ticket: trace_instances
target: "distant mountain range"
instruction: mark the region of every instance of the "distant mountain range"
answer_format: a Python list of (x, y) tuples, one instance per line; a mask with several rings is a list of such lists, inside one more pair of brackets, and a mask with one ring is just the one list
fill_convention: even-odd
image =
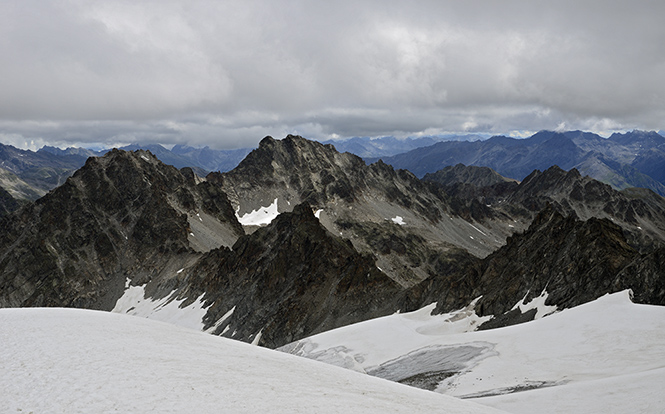
[[(407, 169), (420, 177), (436, 172), (447, 166), (459, 164), (490, 167), (505, 177), (520, 180), (535, 169), (545, 170), (554, 164), (564, 169), (574, 168), (617, 189), (636, 187), (647, 188), (665, 196), (665, 137), (655, 132), (634, 131), (624, 134), (615, 134), (606, 139), (595, 134), (576, 131), (562, 132), (542, 131), (526, 139), (519, 139), (497, 136), (487, 139), (478, 135), (451, 135), (401, 139), (390, 137), (373, 138), (363, 137), (322, 142), (334, 145), (338, 152), (347, 152), (360, 156), (370, 163), (380, 159), (397, 168)], [(0, 144), (0, 185), (14, 200), (34, 200), (63, 182), (74, 171), (82, 166), (88, 157), (102, 155), (108, 151), (94, 151), (83, 148), (62, 149), (46, 146), (36, 152), (17, 149), (11, 146)], [(201, 177), (212, 171), (226, 172), (234, 169), (252, 149), (218, 150), (177, 145), (169, 149), (157, 144), (133, 144), (119, 149), (134, 151), (140, 149), (149, 150), (162, 161), (177, 168), (190, 167)], [(2, 201), (0, 211), (11, 210), (15, 204)]]
[[(45, 146), (38, 151), (22, 150), (9, 145), (0, 144), (0, 185), (14, 200), (34, 200), (44, 195), (50, 190), (61, 184), (77, 169), (83, 166), (89, 157), (96, 157), (104, 155), (109, 150), (95, 151), (83, 148), (68, 148), (64, 150), (56, 147)], [(192, 168), (198, 175), (203, 176), (212, 171), (227, 171), (232, 169), (252, 150), (248, 148), (229, 150), (214, 150), (207, 147), (199, 148), (177, 145), (170, 150), (158, 144), (151, 144), (145, 145), (133, 144), (120, 149), (131, 151), (140, 149), (149, 150), (165, 163), (179, 168), (188, 167)], [(3, 211), (0, 204), (0, 213)]]
[(0, 144), (0, 187), (4, 188), (13, 198), (21, 200), (34, 200), (42, 196), (51, 189), (61, 184), (77, 169), (81, 167), (89, 156), (100, 155), (84, 149), (61, 150), (47, 146), (36, 152), (16, 148), (12, 146)]
[[(661, 195), (665, 195), (665, 137), (655, 132), (634, 131), (623, 134), (616, 133), (606, 139), (592, 133), (577, 131), (562, 132), (542, 131), (526, 139), (519, 139), (502, 136), (496, 136), (487, 140), (470, 142), (460, 141), (441, 142), (390, 157), (382, 157), (383, 161), (397, 168), (406, 169), (421, 177), (428, 173), (433, 173), (445, 167), (459, 164), (490, 167), (505, 177), (521, 180), (536, 169), (543, 170), (555, 165), (565, 170), (575, 168), (584, 175), (588, 175), (617, 189), (632, 187), (649, 188)], [(370, 158), (368, 162), (376, 161)]]
[(474, 141), (486, 139), (487, 137), (480, 135), (469, 134), (467, 135), (447, 135), (420, 137), (414, 137), (401, 139), (390, 136), (377, 138), (361, 137), (354, 137), (349, 139), (321, 141), (325, 144), (332, 144), (340, 152), (349, 152), (364, 158), (382, 157), (391, 156), (409, 151), (418, 148), (429, 146), (441, 141)]
[[(65, 149), (49, 146), (45, 146), (37, 151), (23, 150), (8, 145), (0, 144), (0, 187), (16, 200), (34, 200), (42, 196), (48, 191), (63, 183), (65, 179), (84, 164), (87, 158), (105, 155), (108, 150), (94, 151), (89, 149), (72, 147)], [(175, 145), (170, 150), (160, 144), (132, 144), (118, 149), (133, 151), (141, 149), (148, 150), (155, 155), (163, 162), (177, 168), (190, 167), (200, 176), (204, 176), (209, 172), (217, 171), (222, 172), (230, 171), (238, 165), (253, 148), (244, 148), (229, 150), (215, 150), (208, 147), (198, 148), (182, 145)], [(348, 152), (364, 157), (376, 157), (393, 155), (446, 140), (474, 140), (483, 138), (477, 135), (447, 135), (410, 139), (399, 139), (392, 137), (373, 138), (363, 137), (323, 142), (335, 145), (340, 152)], [(0, 206), (0, 213), (4, 210)]]

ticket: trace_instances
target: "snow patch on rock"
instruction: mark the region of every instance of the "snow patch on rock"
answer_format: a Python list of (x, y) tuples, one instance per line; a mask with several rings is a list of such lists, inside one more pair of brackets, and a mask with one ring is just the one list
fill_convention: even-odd
[(548, 292), (544, 291), (538, 297), (534, 298), (526, 304), (525, 302), (526, 296), (520, 301), (513, 306), (512, 310), (519, 308), (521, 313), (525, 313), (532, 309), (536, 309), (537, 311), (534, 319), (539, 319), (543, 317), (553, 313), (557, 311), (557, 305), (546, 305), (545, 302), (548, 296)]
[(198, 330), (202, 330), (204, 325), (202, 320), (207, 311), (203, 306), (203, 294), (199, 297), (190, 305), (181, 307), (185, 299), (177, 299), (175, 291), (161, 299), (154, 300), (150, 298), (145, 298), (145, 285), (140, 286), (129, 286), (125, 291), (122, 297), (118, 299), (114, 307), (111, 312), (143, 317), (150, 319), (171, 323), (178, 326)]
[(393, 218), (391, 218), (391, 220), (392, 222), (399, 225), (404, 225), (406, 224), (401, 216), (397, 216)]
[(249, 213), (244, 214), (243, 216), (239, 216), (236, 210), (236, 216), (238, 220), (242, 225), (247, 226), (261, 226), (268, 225), (273, 219), (279, 215), (278, 206), (278, 198), (275, 198), (273, 203), (268, 206), (260, 208)]

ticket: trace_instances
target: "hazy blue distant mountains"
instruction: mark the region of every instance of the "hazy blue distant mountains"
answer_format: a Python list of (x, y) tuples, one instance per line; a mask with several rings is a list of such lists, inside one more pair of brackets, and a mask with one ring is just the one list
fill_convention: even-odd
[(39, 153), (49, 153), (57, 156), (61, 156), (65, 157), (67, 156), (82, 157), (85, 159), (92, 156), (100, 156), (107, 152), (106, 150), (100, 151), (95, 151), (90, 149), (77, 147), (69, 147), (63, 150), (57, 147), (49, 146), (44, 146), (36, 152)]
[(88, 157), (87, 150), (74, 150), (70, 151), (62, 150), (57, 154), (54, 148), (48, 147), (37, 152), (19, 149), (9, 145), (0, 144), (0, 186), (5, 190), (15, 199), (22, 199), (33, 200), (44, 195), (49, 190), (63, 183), (74, 171), (82, 166)]
[(245, 148), (226, 150), (213, 150), (208, 147), (200, 148), (195, 148), (190, 146), (176, 145), (171, 150), (172, 153), (188, 159), (195, 163), (189, 166), (196, 166), (209, 171), (214, 171), (225, 172), (233, 169), (251, 152), (253, 148)]
[(349, 139), (339, 140), (332, 140), (322, 141), (323, 144), (333, 144), (338, 152), (348, 152), (359, 156), (363, 158), (371, 158), (391, 156), (409, 151), (418, 148), (430, 146), (438, 142), (445, 141), (474, 141), (487, 138), (479, 135), (441, 135), (416, 138), (399, 139), (391, 136), (377, 138), (363, 137), (354, 137)]
[[(215, 150), (208, 147), (198, 148), (182, 145), (176, 145), (170, 150), (163, 146), (158, 144), (144, 144), (137, 143), (118, 148), (127, 151), (146, 150), (151, 152), (167, 165), (171, 165), (177, 168), (191, 167), (198, 173), (205, 175), (209, 172), (216, 171), (224, 172), (235, 168), (253, 148), (246, 148), (227, 150)], [(84, 148), (68, 148), (65, 150), (53, 147), (45, 146), (37, 152), (45, 152), (59, 156), (78, 156), (82, 157), (84, 163), (89, 156), (102, 156), (110, 150), (94, 151)]]
[(228, 150), (215, 150), (208, 147), (201, 148), (197, 148), (181, 145), (176, 145), (170, 150), (158, 144), (143, 145), (141, 144), (134, 144), (120, 148), (127, 151), (133, 151), (141, 149), (150, 151), (164, 163), (178, 168), (189, 167), (193, 168), (198, 174), (204, 176), (209, 172), (216, 171), (224, 172), (235, 168), (252, 149), (247, 148)]
[[(542, 131), (526, 139), (520, 139), (498, 136), (487, 139), (480, 135), (450, 135), (400, 139), (393, 137), (370, 138), (358, 137), (344, 140), (324, 141), (323, 144), (333, 144), (339, 152), (347, 152), (360, 156), (370, 163), (380, 159), (398, 168), (407, 169), (419, 177), (459, 164), (490, 167), (503, 176), (521, 180), (536, 169), (544, 170), (555, 164), (566, 170), (574, 168), (617, 189), (636, 187), (649, 188), (661, 195), (665, 195), (665, 137), (655, 132), (635, 131), (604, 138), (592, 133), (577, 131), (562, 132)], [(100, 156), (107, 152), (78, 148), (61, 149), (47, 146), (35, 152), (0, 144), (0, 185), (13, 199), (34, 200), (60, 184), (91, 156)], [(226, 172), (233, 169), (248, 155), (252, 148), (225, 150), (177, 145), (170, 149), (158, 144), (132, 144), (121, 149), (128, 150), (147, 149), (165, 163), (179, 168), (190, 167), (201, 177), (212, 171)]]
[[(49, 146), (45, 146), (37, 151), (24, 150), (8, 145), (0, 144), (0, 186), (7, 194), (3, 194), (3, 200), (9, 200), (5, 203), (10, 211), (15, 204), (6, 197), (16, 200), (34, 200), (44, 195), (50, 190), (63, 183), (74, 171), (83, 166), (89, 157), (95, 157), (104, 155), (110, 150), (94, 151), (89, 149), (72, 147), (65, 149)], [(133, 144), (122, 148), (128, 151), (133, 151), (141, 149), (150, 151), (166, 164), (175, 166), (177, 168), (190, 167), (201, 176), (205, 176), (208, 172), (215, 171), (225, 172), (234, 168), (252, 150), (248, 148), (227, 150), (215, 150), (208, 147), (196, 148), (180, 145), (176, 145), (170, 150), (158, 144)]]
[[(578, 131), (561, 132), (541, 131), (526, 139), (519, 139), (502, 136), (496, 136), (484, 141), (457, 141), (439, 142), (427, 147), (418, 148), (408, 152), (388, 157), (382, 157), (383, 161), (397, 168), (406, 169), (421, 177), (428, 173), (433, 173), (446, 167), (461, 163), (467, 165), (490, 167), (503, 176), (521, 180), (534, 170), (545, 170), (555, 164), (565, 170), (573, 168), (602, 182), (609, 184), (618, 189), (633, 187), (642, 187), (651, 189), (661, 195), (665, 195), (665, 138), (656, 132), (634, 131), (623, 134), (615, 133), (607, 139), (593, 133)], [(368, 157), (367, 162), (375, 161)]]

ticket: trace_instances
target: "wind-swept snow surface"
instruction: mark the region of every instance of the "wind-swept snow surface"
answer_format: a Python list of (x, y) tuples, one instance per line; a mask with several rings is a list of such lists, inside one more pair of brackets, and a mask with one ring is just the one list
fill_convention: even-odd
[(128, 412), (141, 413), (351, 413), (454, 413), (487, 414), (500, 412), (488, 407), (442, 395), (428, 392), (270, 350), (151, 320), (110, 313), (76, 309), (29, 309), (0, 309), (0, 401), (3, 412), (42, 413), (47, 412), (76, 413)]
[(431, 317), (427, 308), (413, 313), (393, 315), (329, 331), (286, 346), (282, 350), (381, 377), (455, 396), (474, 399), (478, 402), (515, 413), (662, 413), (665, 401), (665, 307), (633, 304), (628, 290), (603, 297), (581, 306), (565, 310), (528, 323), (488, 331), (462, 332), (478, 324), (477, 316), (470, 310)]

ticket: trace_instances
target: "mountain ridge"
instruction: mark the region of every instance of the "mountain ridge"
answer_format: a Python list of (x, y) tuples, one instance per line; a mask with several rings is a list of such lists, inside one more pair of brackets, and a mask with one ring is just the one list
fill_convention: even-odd
[[(547, 305), (566, 307), (633, 284), (637, 297), (652, 303), (663, 299), (654, 287), (662, 282), (662, 258), (664, 199), (649, 190), (617, 191), (574, 170), (566, 171), (556, 167), (534, 172), (520, 183), (503, 181), (490, 170), (459, 166), (454, 178), (472, 181), (446, 184), (419, 180), (410, 171), (396, 170), (383, 162), (367, 165), (358, 157), (294, 135), (278, 141), (268, 136), (235, 170), (198, 177), (192, 169), (167, 166), (148, 151), (111, 151), (103, 157), (91, 158), (64, 184), (33, 203), (3, 217), (0, 238), (0, 306), (73, 306), (111, 310), (123, 299), (125, 313), (139, 306), (147, 310), (145, 317), (166, 311), (166, 303), (178, 304), (176, 313), (197, 307), (203, 330), (272, 348), (327, 329), (398, 311), (414, 310), (437, 301), (439, 313), (463, 308), (482, 294), (478, 309), (505, 324), (527, 320), (535, 315), (510, 314), (515, 303), (541, 295), (543, 286), (550, 286)], [(576, 295), (554, 269), (571, 268), (571, 278), (579, 277), (587, 295)], [(269, 204), (273, 215), (260, 227), (244, 220), (248, 214), (259, 214)], [(547, 256), (542, 251), (565, 251), (571, 254)], [(608, 264), (588, 269), (581, 264), (592, 262)], [(644, 272), (642, 280), (630, 270)], [(614, 266), (611, 258), (622, 258)]]
[(518, 139), (501, 136), (494, 136), (485, 141), (465, 142), (440, 142), (433, 145), (382, 159), (396, 168), (406, 168), (421, 178), (427, 173), (433, 173), (447, 166), (461, 163), (469, 165), (490, 167), (502, 175), (520, 181), (535, 169), (544, 170), (555, 164), (566, 170), (576, 167), (583, 173), (620, 189), (635, 186), (646, 186), (661, 195), (665, 195), (665, 182), (659, 168), (665, 158), (665, 138), (655, 132), (634, 131), (623, 134), (615, 134), (608, 138), (602, 138), (596, 134), (579, 131), (556, 132), (552, 131), (541, 131), (525, 139)]

